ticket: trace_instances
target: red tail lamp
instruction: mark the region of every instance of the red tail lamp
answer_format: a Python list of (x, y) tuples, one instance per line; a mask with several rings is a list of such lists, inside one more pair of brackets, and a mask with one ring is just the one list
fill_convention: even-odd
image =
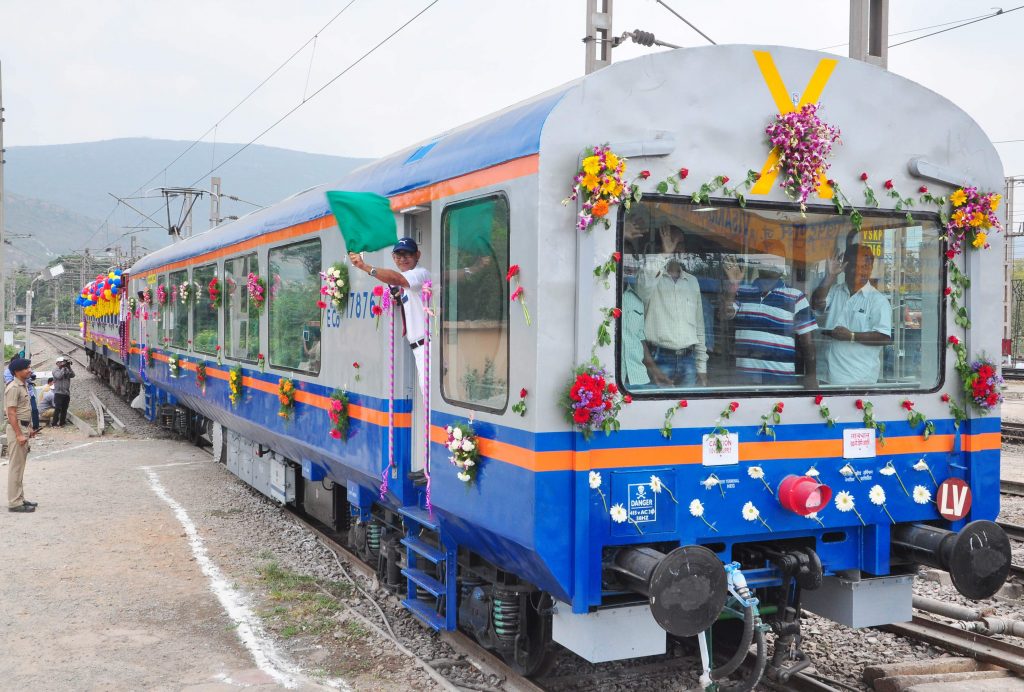
[(802, 516), (806, 516), (821, 510), (828, 504), (832, 497), (832, 489), (825, 485), (820, 483), (814, 478), (807, 476), (787, 475), (780, 484), (778, 491), (778, 498), (782, 506), (786, 509)]

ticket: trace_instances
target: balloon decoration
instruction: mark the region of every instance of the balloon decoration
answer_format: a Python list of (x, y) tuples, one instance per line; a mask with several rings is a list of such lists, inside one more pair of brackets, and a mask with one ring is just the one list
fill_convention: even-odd
[(105, 275), (97, 275), (96, 279), (85, 285), (76, 299), (76, 304), (84, 308), (85, 314), (91, 317), (100, 317), (119, 314), (120, 310), (121, 295), (125, 292), (123, 272), (121, 269), (113, 269)]

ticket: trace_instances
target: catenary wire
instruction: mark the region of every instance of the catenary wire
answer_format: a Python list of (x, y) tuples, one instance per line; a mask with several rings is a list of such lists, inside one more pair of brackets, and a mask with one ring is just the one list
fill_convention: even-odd
[[(986, 17), (993, 16), (991, 13), (987, 15), (978, 15), (927, 26), (895, 32), (888, 34), (888, 38), (931, 29), (944, 27)], [(815, 49), (819, 51), (824, 51), (849, 45), (848, 41), (843, 43), (837, 44)]]
[(667, 10), (689, 26), (692, 29), (703, 37), (712, 45), (717, 45), (717, 43), (706, 34), (664, 2), (664, 0), (657, 0), (658, 4), (662, 5)]
[(940, 34), (993, 18), (1005, 15), (1024, 8), (1024, 4), (1007, 10), (1001, 10), (995, 13), (934, 32), (913, 38), (888, 46), (890, 49), (899, 46)]
[(260, 139), (308, 102), (312, 100), (348, 72), (359, 64), (439, 2), (439, 0), (434, 0), (358, 58), (347, 66), (306, 98), (287, 112), (276, 121), (251, 140), (194, 181), (190, 187), (200, 182), (230, 161)]

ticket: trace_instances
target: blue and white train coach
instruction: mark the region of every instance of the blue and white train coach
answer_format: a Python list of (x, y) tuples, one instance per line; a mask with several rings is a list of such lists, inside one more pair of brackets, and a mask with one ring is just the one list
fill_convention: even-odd
[[(788, 47), (720, 46), (658, 53), (616, 65), (367, 165), (343, 178), (150, 254), (131, 266), (120, 318), (89, 319), (85, 336), (96, 366), (129, 394), (141, 387), (148, 415), (198, 434), (210, 429), (219, 459), (249, 484), (340, 532), (424, 622), (437, 630), (462, 628), (527, 673), (540, 671), (555, 642), (595, 662), (665, 653), (668, 638), (711, 632), (758, 643), (764, 667), (764, 622), (775, 632), (777, 650), (767, 674), (782, 681), (807, 659), (791, 655), (803, 608), (854, 627), (910, 619), (912, 574), (919, 563), (950, 571), (954, 585), (969, 598), (988, 598), (1003, 584), (1009, 568), (1009, 543), (993, 521), (999, 509), (999, 413), (995, 400), (975, 405), (973, 381), (998, 359), (1003, 239), (996, 226), (1003, 169), (986, 135), (962, 109), (914, 82), (861, 62)], [(324, 194), (330, 190), (373, 192), (389, 198), (401, 233), (416, 238), (433, 281), (427, 417), (400, 318), (376, 315), (375, 279), (353, 268), (345, 307), (317, 307), (322, 271), (348, 255)], [(805, 210), (779, 184), (787, 173), (771, 167), (789, 148), (770, 149), (765, 129), (791, 111), (839, 130), (823, 173), (811, 182)], [(577, 227), (602, 211), (588, 191), (564, 205), (579, 172), (601, 174), (586, 151), (596, 144), (627, 160), (622, 189), (606, 180), (605, 197), (642, 197), (616, 205), (584, 232)], [(599, 392), (619, 429), (590, 435), (566, 418), (575, 373), (588, 366), (606, 373)], [(449, 460), (447, 427), (461, 424), (477, 438), (480, 454), (469, 483)], [(339, 393), (347, 395), (348, 434), (337, 440), (329, 413)], [(280, 416), (282, 379), (295, 383), (295, 408)], [(393, 266), (386, 249), (365, 256), (373, 266)], [(177, 287), (187, 281), (197, 294), (184, 303)], [(429, 487), (413, 472), (428, 466)], [(722, 679), (736, 662), (710, 671)]]

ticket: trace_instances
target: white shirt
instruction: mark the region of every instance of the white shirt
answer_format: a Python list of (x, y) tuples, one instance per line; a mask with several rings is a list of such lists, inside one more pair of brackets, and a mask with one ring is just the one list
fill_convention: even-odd
[(706, 373), (707, 357), (703, 306), (698, 278), (682, 270), (678, 279), (673, 279), (667, 272), (667, 264), (675, 258), (670, 255), (648, 255), (638, 276), (637, 291), (645, 306), (645, 330), (647, 342), (651, 345), (675, 351), (693, 346), (697, 372)]
[[(826, 312), (825, 329), (829, 330), (841, 326), (853, 332), (876, 332), (892, 337), (892, 311), (890, 301), (868, 282), (851, 296), (848, 287), (844, 281), (835, 283), (826, 297)], [(839, 385), (872, 384), (878, 382), (881, 366), (882, 346), (843, 341), (829, 340), (825, 361), (829, 383)]]
[(429, 271), (422, 267), (418, 266), (410, 270), (401, 273), (409, 284), (409, 288), (403, 288), (401, 299), (405, 315), (406, 337), (410, 343), (414, 343), (425, 337), (425, 308), (422, 297), (422, 287), (425, 282), (429, 281), (431, 277)]

